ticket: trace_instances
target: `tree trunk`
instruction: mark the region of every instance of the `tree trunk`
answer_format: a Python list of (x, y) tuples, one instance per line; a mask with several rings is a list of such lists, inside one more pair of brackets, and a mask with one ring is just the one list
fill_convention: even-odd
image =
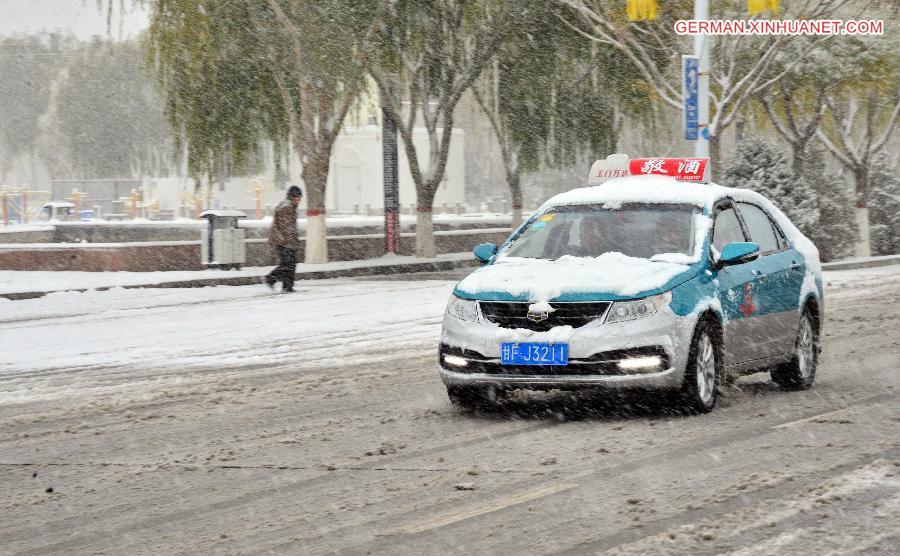
[(869, 214), (867, 206), (868, 192), (868, 165), (864, 163), (858, 166), (854, 172), (857, 199), (856, 200), (855, 218), (858, 230), (858, 235), (854, 245), (854, 256), (859, 257), (867, 257), (871, 256), (871, 248), (869, 220)]
[(806, 160), (806, 142), (796, 142), (791, 144), (792, 152), (792, 176), (795, 181), (801, 179), (804, 175)]
[(416, 233), (416, 241), (415, 256), (421, 258), (432, 258), (436, 256), (436, 246), (433, 231), (433, 213), (432, 209), (433, 205), (433, 201), (436, 191), (427, 187), (417, 188), (417, 198)]
[(858, 235), (854, 244), (854, 257), (871, 257), (871, 251), (869, 221), (869, 212), (867, 207), (856, 206), (855, 213), (855, 217), (858, 230)]
[(421, 258), (434, 258), (436, 255), (436, 246), (433, 231), (433, 225), (432, 212), (429, 206), (429, 210), (417, 212), (416, 225), (416, 241), (415, 256)]
[(206, 175), (206, 181), (205, 206), (205, 210), (212, 210), (215, 208), (212, 202), (214, 182), (214, 177), (211, 169)]
[(717, 174), (723, 174), (725, 170), (721, 167), (720, 150), (720, 140), (718, 135), (710, 134), (708, 139), (709, 145), (709, 167), (707, 171), (710, 181), (714, 180)]
[(519, 171), (507, 171), (507, 182), (510, 189), (512, 204), (512, 211), (511, 228), (514, 230), (518, 228), (523, 219), (522, 208), (523, 210), (523, 198), (521, 184), (521, 177)]
[(325, 198), (329, 167), (329, 160), (326, 154), (325, 158), (319, 157), (310, 160), (302, 169), (302, 179), (306, 187), (307, 211), (305, 251), (304, 263), (319, 264), (328, 262)]

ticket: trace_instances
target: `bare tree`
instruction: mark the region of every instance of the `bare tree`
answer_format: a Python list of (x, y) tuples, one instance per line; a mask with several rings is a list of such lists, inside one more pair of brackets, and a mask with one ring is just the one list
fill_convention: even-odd
[[(797, 64), (783, 76), (779, 82), (771, 87), (754, 95), (754, 99), (763, 110), (766, 121), (770, 122), (789, 145), (792, 151), (792, 175), (795, 180), (800, 179), (804, 174), (807, 148), (822, 120), (826, 107), (824, 100), (825, 89), (841, 78), (840, 68), (832, 68), (828, 49), (833, 43), (824, 43), (818, 51)], [(773, 65), (772, 73), (781, 73), (783, 66), (793, 60), (793, 54), (799, 54), (807, 48), (810, 38), (798, 37), (786, 46), (788, 55), (783, 57)]]
[(792, 150), (792, 174), (795, 179), (800, 178), (803, 174), (805, 163), (805, 153), (808, 145), (815, 135), (824, 115), (826, 106), (824, 98), (824, 91), (820, 89), (803, 94), (793, 87), (782, 86), (758, 97), (760, 103), (777, 131), (788, 143)]
[(817, 135), (827, 148), (853, 176), (856, 191), (857, 221), (860, 235), (855, 248), (855, 255), (862, 257), (871, 256), (869, 229), (868, 201), (869, 197), (869, 172), (876, 155), (887, 145), (895, 130), (900, 112), (900, 90), (886, 98), (880, 97), (876, 87), (871, 87), (862, 98), (848, 97), (833, 93), (824, 95), (828, 107), (827, 124), (817, 130)]
[[(677, 110), (683, 110), (680, 80), (680, 56), (692, 51), (692, 38), (674, 33), (674, 20), (691, 18), (690, 2), (670, 3), (657, 20), (645, 22), (627, 22), (621, 6), (600, 0), (555, 0), (570, 11), (559, 15), (560, 19), (585, 38), (598, 43), (612, 46), (628, 59), (642, 78), (654, 91), (659, 101)], [(821, 42), (821, 38), (811, 39), (807, 48), (799, 52), (794, 59), (783, 64), (781, 71), (773, 74), (772, 67), (782, 54), (789, 37), (782, 35), (771, 37), (754, 37), (743, 35), (707, 36), (711, 42), (710, 71), (710, 120), (708, 128), (712, 168), (720, 167), (720, 142), (722, 133), (734, 123), (749, 99), (775, 84)], [(822, 19), (830, 16), (848, 0), (804, 1), (791, 5), (791, 13), (802, 14), (805, 19)], [(730, 19), (744, 16), (737, 9), (721, 14)]]
[[(259, 141), (267, 138), (280, 147), (289, 143), (301, 160), (308, 211), (305, 260), (310, 263), (327, 262), (325, 192), (330, 166), (331, 150), (348, 111), (365, 81), (365, 60), (368, 38), (375, 32), (375, 1), (348, 4), (342, 0), (218, 0), (209, 3), (192, 0), (141, 0), (150, 10), (150, 25), (147, 44), (166, 97), (166, 106), (171, 125), (185, 148), (189, 173), (208, 174), (210, 183), (221, 161), (235, 160), (237, 165), (258, 147)], [(99, 0), (107, 3), (110, 11), (115, 0)]]
[(875, 155), (879, 153), (887, 144), (897, 126), (900, 109), (900, 92), (896, 92), (888, 98), (880, 98), (877, 90), (873, 86), (863, 98), (846, 98), (833, 94), (824, 94), (825, 102), (829, 109), (828, 115), (830, 124), (824, 129), (817, 129), (817, 135), (836, 158), (854, 175), (860, 206), (865, 206), (868, 192), (868, 168)]
[[(512, 205), (511, 228), (516, 229), (522, 221), (523, 200), (519, 162), (520, 145), (514, 142), (509, 132), (505, 121), (497, 106), (496, 97), (499, 93), (494, 85), (491, 96), (487, 96), (477, 88), (473, 88), (473, 93), (477, 103), (487, 118), (500, 148), (507, 184), (510, 190)], [(491, 83), (495, 84), (496, 80), (491, 79)]]
[[(369, 71), (378, 86), (384, 106), (395, 122), (403, 142), (416, 192), (417, 213), (416, 226), (416, 257), (433, 257), (436, 253), (433, 232), (432, 209), (435, 195), (445, 173), (452, 134), (455, 109), (463, 94), (489, 64), (503, 38), (511, 19), (506, 1), (482, 3), (471, 0), (432, 0), (426, 1), (384, 0), (381, 4), (380, 52), (370, 60)], [(419, 121), (427, 133), (428, 147), (427, 160), (416, 150), (414, 132)]]
[[(313, 2), (301, 0), (244, 0), (255, 29), (269, 45), (267, 61), (288, 119), (291, 141), (302, 163), (301, 177), (307, 190), (307, 214), (305, 262), (310, 263), (323, 263), (328, 261), (325, 216), (325, 195), (330, 166), (332, 148), (351, 105), (356, 101), (364, 79), (368, 41), (375, 29), (374, 14), (369, 14), (369, 26), (359, 25), (359, 15), (366, 19), (366, 14), (357, 14), (357, 19), (345, 17), (334, 19), (334, 11), (343, 9), (339, 2)], [(329, 53), (345, 59), (330, 59)], [(333, 43), (350, 41), (350, 45)], [(277, 40), (284, 39), (283, 47)]]
[(868, 205), (870, 185), (869, 174), (876, 156), (889, 144), (900, 121), (900, 61), (897, 57), (897, 39), (893, 37), (850, 37), (842, 40), (841, 48), (835, 49), (831, 60), (834, 65), (843, 68), (842, 78), (823, 91), (823, 99), (827, 108), (816, 134), (829, 151), (853, 177), (856, 193), (856, 217), (859, 235), (855, 248), (856, 256), (869, 256), (870, 250)]

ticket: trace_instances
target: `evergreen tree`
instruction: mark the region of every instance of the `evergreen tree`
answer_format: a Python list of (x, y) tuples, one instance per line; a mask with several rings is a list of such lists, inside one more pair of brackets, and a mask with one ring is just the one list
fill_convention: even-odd
[(812, 238), (821, 216), (815, 190), (803, 179), (797, 180), (792, 177), (792, 171), (783, 151), (758, 137), (753, 136), (739, 142), (732, 161), (725, 171), (723, 181), (727, 186), (749, 189), (763, 195), (779, 207), (803, 233)]
[(870, 219), (871, 225), (870, 232), (873, 255), (887, 255), (900, 253), (900, 180), (891, 170), (885, 156), (880, 156), (870, 165), (869, 174), (871, 188)]

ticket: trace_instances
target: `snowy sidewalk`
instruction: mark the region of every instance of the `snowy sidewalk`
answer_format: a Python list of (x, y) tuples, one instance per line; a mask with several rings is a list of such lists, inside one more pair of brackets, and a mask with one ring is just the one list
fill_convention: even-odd
[[(41, 297), (49, 293), (68, 291), (105, 290), (117, 287), (128, 288), (188, 288), (227, 285), (234, 286), (255, 284), (274, 267), (250, 267), (236, 271), (208, 270), (200, 271), (142, 272), (63, 272), (41, 271), (0, 271), (0, 297), (15, 300)], [(408, 256), (388, 255), (374, 259), (358, 261), (345, 261), (320, 264), (299, 264), (297, 268), (297, 279), (302, 280), (424, 272), (444, 271), (479, 264), (470, 252), (439, 255), (434, 258), (423, 259)]]

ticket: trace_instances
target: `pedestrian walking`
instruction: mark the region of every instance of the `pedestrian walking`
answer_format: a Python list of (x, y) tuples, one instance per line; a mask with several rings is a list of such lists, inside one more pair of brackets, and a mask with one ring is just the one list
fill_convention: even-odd
[(296, 184), (288, 189), (286, 198), (277, 205), (274, 215), (273, 222), (268, 234), (268, 243), (275, 249), (279, 262), (277, 267), (265, 277), (265, 282), (269, 287), (274, 289), (275, 283), (282, 282), (282, 292), (294, 292), (293, 287), (297, 261), (297, 254), (300, 247), (297, 225), (297, 208), (302, 198), (302, 190)]

